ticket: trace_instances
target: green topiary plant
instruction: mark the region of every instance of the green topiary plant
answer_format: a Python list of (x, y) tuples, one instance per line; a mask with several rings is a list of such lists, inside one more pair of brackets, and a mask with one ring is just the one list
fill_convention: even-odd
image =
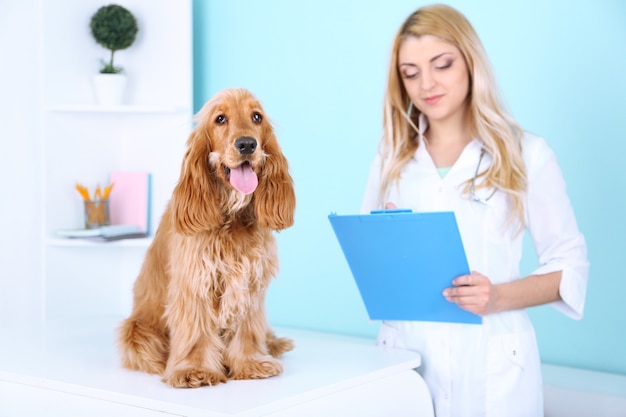
[(123, 72), (123, 67), (114, 65), (114, 52), (125, 49), (132, 45), (135, 40), (138, 29), (137, 21), (131, 12), (119, 5), (112, 4), (110, 5), (101, 7), (91, 18), (90, 26), (92, 35), (97, 42), (105, 48), (111, 51), (110, 60), (107, 62), (102, 59), (102, 66), (99, 73), (105, 73), (114, 74)]

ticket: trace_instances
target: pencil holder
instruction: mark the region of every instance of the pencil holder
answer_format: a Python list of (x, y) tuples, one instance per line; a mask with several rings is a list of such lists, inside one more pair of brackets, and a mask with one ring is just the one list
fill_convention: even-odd
[(98, 200), (84, 200), (85, 214), (85, 228), (90, 229), (110, 225), (109, 204), (109, 199), (102, 199)]

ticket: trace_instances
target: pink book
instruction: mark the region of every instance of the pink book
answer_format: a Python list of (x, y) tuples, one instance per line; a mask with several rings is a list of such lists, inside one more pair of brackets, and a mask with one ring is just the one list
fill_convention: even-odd
[(110, 180), (113, 185), (109, 195), (109, 205), (111, 225), (134, 225), (141, 231), (148, 233), (149, 224), (150, 194), (150, 173), (138, 171), (113, 171), (110, 175)]

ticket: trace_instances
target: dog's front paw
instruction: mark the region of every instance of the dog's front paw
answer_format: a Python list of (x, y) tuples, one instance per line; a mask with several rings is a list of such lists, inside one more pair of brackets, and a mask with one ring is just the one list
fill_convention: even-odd
[(283, 372), (282, 364), (277, 360), (269, 356), (265, 356), (260, 358), (246, 360), (231, 367), (229, 377), (236, 380), (260, 379), (275, 376)]
[(176, 388), (197, 388), (206, 385), (216, 385), (220, 383), (225, 383), (227, 379), (224, 373), (212, 371), (200, 368), (188, 368), (186, 369), (174, 370), (163, 377), (163, 381)]

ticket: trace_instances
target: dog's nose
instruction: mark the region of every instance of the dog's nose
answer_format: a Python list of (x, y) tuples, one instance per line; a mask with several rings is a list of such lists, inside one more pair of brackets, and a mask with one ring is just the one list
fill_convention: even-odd
[(239, 137), (235, 142), (235, 148), (243, 155), (248, 155), (253, 153), (257, 146), (257, 142), (255, 138), (249, 137), (243, 136), (245, 137)]

